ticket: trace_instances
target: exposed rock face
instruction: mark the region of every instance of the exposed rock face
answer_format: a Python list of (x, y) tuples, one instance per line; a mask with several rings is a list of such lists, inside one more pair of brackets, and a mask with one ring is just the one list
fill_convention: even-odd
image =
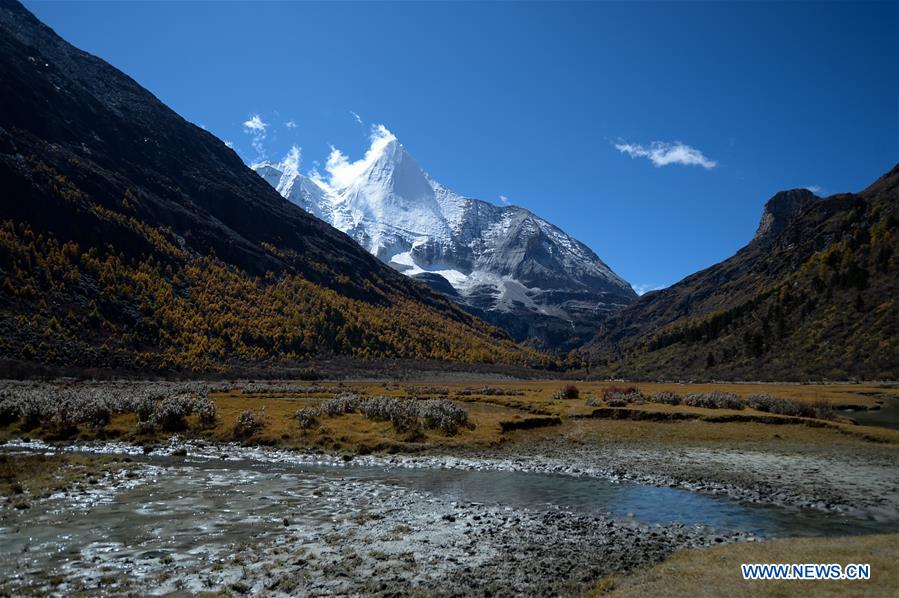
[(794, 189), (786, 191), (779, 192), (766, 202), (761, 221), (753, 239), (757, 243), (767, 244), (773, 241), (799, 212), (804, 207), (818, 198), (815, 194), (806, 189)]
[(758, 231), (747, 245), (730, 258), (691, 275), (668, 288), (643, 295), (635, 303), (610, 317), (587, 347), (608, 376), (643, 378), (702, 378), (768, 380), (844, 379), (852, 376), (867, 379), (892, 379), (897, 376), (899, 315), (899, 165), (863, 191), (819, 198), (803, 188), (779, 193), (767, 201)]
[(593, 251), (555, 226), (519, 206), (501, 206), (458, 195), (432, 179), (394, 136), (383, 127), (353, 177), (336, 185), (301, 175), (297, 169), (295, 156), (289, 156), (281, 163), (263, 162), (252, 167), (287, 199), (350, 235), (367, 250), (397, 270), (422, 281), (485, 318), (506, 328), (518, 340), (530, 339), (547, 348), (566, 349), (586, 340), (607, 315), (631, 303), (637, 297), (631, 286), (612, 271)]

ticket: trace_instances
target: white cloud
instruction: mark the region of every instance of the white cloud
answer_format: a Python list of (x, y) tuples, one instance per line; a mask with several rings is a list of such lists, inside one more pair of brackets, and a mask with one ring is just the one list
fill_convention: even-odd
[(268, 125), (267, 123), (263, 122), (260, 116), (258, 114), (254, 115), (248, 120), (243, 123), (244, 128), (248, 130), (247, 132), (255, 132), (264, 134)]
[(297, 126), (294, 120), (292, 119), (284, 123), (284, 126), (289, 129), (293, 129)]
[(371, 143), (363, 158), (352, 162), (338, 149), (332, 146), (325, 167), (327, 175), (327, 181), (317, 171), (310, 174), (327, 189), (334, 189), (344, 187), (353, 181), (373, 163), (378, 159), (386, 146), (397, 138), (383, 125), (373, 125), (370, 137)]
[(653, 284), (638, 284), (633, 286), (633, 288), (636, 293), (641, 296), (648, 292), (665, 288), (664, 286)]
[(817, 185), (808, 185), (810, 186), (805, 186), (804, 188), (813, 193), (817, 195), (823, 192), (823, 188)]
[(233, 149), (234, 147), (234, 146), (233, 142), (226, 140), (225, 139), (224, 143), (228, 148)]
[(350, 111), (350, 113), (354, 118), (358, 124), (362, 125), (364, 123), (363, 122), (360, 116), (355, 112), (354, 111)]
[(244, 132), (251, 136), (251, 146), (257, 151), (257, 161), (264, 159), (266, 155), (263, 143), (266, 137), (266, 130), (269, 125), (263, 121), (259, 115), (255, 114), (248, 120), (243, 123)]
[(280, 164), (282, 171), (286, 174), (299, 174), (300, 170), (301, 156), (301, 149), (294, 144)]
[(507, 196), (503, 195), (499, 195), (499, 199), (502, 204), (507, 206), (511, 204)]
[(644, 157), (650, 160), (656, 167), (660, 167), (672, 164), (689, 165), (698, 165), (708, 170), (716, 167), (718, 163), (708, 158), (699, 150), (679, 142), (672, 143), (668, 142), (654, 141), (648, 147), (640, 144), (620, 143), (613, 145), (619, 152), (627, 154), (633, 158)]

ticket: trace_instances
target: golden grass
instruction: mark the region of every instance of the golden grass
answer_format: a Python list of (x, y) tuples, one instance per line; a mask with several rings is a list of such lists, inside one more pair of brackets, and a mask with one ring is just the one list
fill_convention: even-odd
[[(598, 583), (594, 595), (610, 595), (614, 597), (687, 596), (693, 598), (700, 596), (899, 596), (899, 534), (885, 534), (834, 538), (802, 538), (773, 540), (757, 543), (743, 543), (711, 548), (678, 551), (666, 561), (628, 576), (616, 576), (605, 578)], [(841, 565), (867, 563), (871, 565), (871, 580), (862, 581), (744, 581), (740, 569), (740, 563), (837, 563)]]
[(78, 455), (6, 454), (0, 454), (0, 497), (9, 497), (9, 504), (26, 504), (30, 498), (44, 498), (55, 492), (64, 490), (79, 482), (90, 483), (91, 479), (95, 482), (105, 473), (118, 470), (125, 466), (119, 458), (110, 456)]
[[(614, 384), (607, 382), (578, 382), (579, 400), (555, 400), (554, 393), (570, 382), (557, 380), (524, 381), (522, 380), (435, 383), (448, 389), (448, 398), (463, 403), (474, 426), (450, 437), (431, 430), (415, 437), (397, 433), (387, 422), (375, 422), (356, 414), (320, 419), (322, 426), (302, 431), (293, 416), (302, 407), (318, 405), (339, 390), (370, 396), (406, 397), (418, 387), (434, 386), (434, 382), (376, 383), (317, 383), (309, 388), (329, 387), (332, 392), (257, 393), (227, 392), (211, 394), (219, 412), (216, 426), (201, 430), (192, 418), (186, 436), (215, 441), (234, 441), (234, 423), (240, 411), (251, 410), (264, 415), (266, 426), (249, 441), (288, 447), (357, 452), (384, 451), (409, 451), (459, 447), (484, 448), (508, 441), (524, 442), (565, 438), (581, 442), (647, 442), (704, 445), (731, 445), (735, 443), (760, 443), (773, 446), (830, 444), (849, 446), (871, 441), (899, 445), (899, 431), (883, 428), (785, 418), (792, 425), (775, 425), (750, 420), (777, 417), (750, 410), (716, 410), (649, 403), (630, 406), (626, 409), (650, 413), (673, 421), (644, 421), (609, 419), (588, 419), (598, 407), (587, 405), (586, 398), (601, 398), (603, 390)], [(875, 396), (895, 395), (899, 390), (876, 385), (712, 384), (637, 384), (638, 389), (645, 394), (667, 391), (683, 394), (716, 390), (734, 392), (743, 396), (759, 392), (806, 401), (827, 401), (834, 404), (874, 403)], [(117, 438), (139, 442), (157, 442), (170, 434), (137, 435), (134, 414), (116, 415), (105, 429), (97, 432), (84, 427), (63, 440)], [(501, 424), (546, 415), (560, 417), (563, 425), (503, 433)], [(26, 435), (53, 439), (53, 430), (23, 430), (16, 424), (0, 430), (0, 439)], [(516, 395), (458, 395), (460, 389), (486, 386), (514, 391)], [(731, 416), (745, 421), (732, 422), (708, 421)], [(674, 420), (685, 415), (699, 419)]]

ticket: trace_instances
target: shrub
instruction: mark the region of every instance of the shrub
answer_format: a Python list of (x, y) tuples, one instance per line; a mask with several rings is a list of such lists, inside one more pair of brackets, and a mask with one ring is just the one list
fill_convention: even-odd
[(669, 392), (664, 391), (655, 394), (649, 397), (649, 401), (654, 403), (658, 403), (672, 405), (679, 405), (681, 402), (681, 398), (679, 395)]
[(611, 406), (621, 406), (632, 403), (643, 404), (646, 399), (635, 386), (619, 387), (612, 386), (603, 390), (603, 400)]
[(83, 418), (78, 418), (87, 423), (91, 428), (100, 429), (106, 426), (110, 422), (112, 415), (112, 408), (103, 400), (86, 403)]
[(683, 404), (688, 406), (712, 409), (743, 409), (745, 402), (736, 394), (717, 391), (704, 393), (689, 393), (683, 400)]
[(304, 429), (312, 428), (319, 425), (319, 417), (321, 413), (319, 409), (311, 407), (306, 407), (296, 411), (294, 416), (298, 421), (300, 427)]
[(376, 421), (389, 421), (397, 432), (406, 432), (418, 430), (420, 426), (419, 417), (426, 429), (436, 429), (448, 435), (456, 434), (459, 428), (468, 425), (468, 412), (464, 409), (445, 399), (435, 399), (420, 401), (387, 397), (380, 396), (365, 400), (359, 402), (358, 410), (366, 417)]
[(23, 397), (19, 402), (19, 407), (20, 417), (23, 421), (23, 426), (26, 430), (39, 426), (45, 417), (44, 414), (48, 407), (47, 401), (33, 394)]
[(397, 432), (405, 432), (418, 427), (418, 411), (415, 401), (406, 399), (399, 399), (381, 396), (368, 399), (359, 403), (359, 410), (365, 417), (377, 421), (390, 421)]
[(392, 411), (398, 408), (397, 404), (399, 400), (389, 397), (379, 396), (359, 402), (358, 411), (368, 419), (379, 421), (390, 421)]
[[(782, 415), (798, 417), (814, 417), (818, 416), (818, 411), (815, 407), (799, 401), (775, 397), (767, 394), (757, 394), (749, 396), (746, 402), (748, 406), (759, 411)], [(821, 414), (826, 419), (833, 416), (828, 405), (826, 410), (822, 409)]]
[(579, 390), (576, 385), (572, 384), (568, 384), (560, 390), (553, 395), (553, 398), (558, 400), (567, 399), (578, 399), (580, 395), (579, 394)]
[(152, 398), (146, 397), (140, 397), (134, 401), (133, 408), (137, 416), (138, 422), (150, 422), (155, 411), (156, 402)]
[(603, 390), (603, 399), (607, 401), (611, 398), (613, 398), (638, 394), (638, 389), (634, 386), (628, 386), (624, 387), (618, 386), (611, 386)]
[(243, 410), (237, 417), (235, 423), (234, 434), (235, 438), (242, 439), (249, 438), (264, 427), (264, 416), (257, 414), (251, 410)]
[(209, 398), (207, 394), (203, 393), (197, 397), (194, 407), (194, 411), (197, 415), (199, 424), (204, 427), (211, 427), (215, 425), (217, 413), (215, 403)]
[(189, 395), (181, 394), (166, 398), (156, 403), (152, 418), (152, 422), (155, 426), (164, 431), (179, 431), (184, 430), (187, 426), (186, 418), (193, 413), (194, 406), (194, 402)]
[(419, 428), (417, 408), (412, 401), (396, 401), (390, 411), (390, 421), (395, 431), (400, 433), (414, 431)]
[(360, 401), (356, 394), (349, 393), (343, 393), (332, 399), (326, 400), (321, 407), (321, 412), (328, 417), (336, 417), (345, 414), (354, 412), (358, 409)]
[(419, 406), (419, 413), (426, 429), (436, 429), (447, 435), (455, 435), (459, 428), (468, 424), (468, 412), (464, 409), (447, 400), (430, 400)]

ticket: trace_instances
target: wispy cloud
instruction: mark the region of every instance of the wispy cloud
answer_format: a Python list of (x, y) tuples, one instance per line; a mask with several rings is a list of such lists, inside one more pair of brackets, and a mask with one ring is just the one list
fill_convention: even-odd
[(356, 112), (352, 111), (350, 111), (350, 113), (354, 118), (357, 123), (361, 125), (363, 124), (363, 122), (360, 116)]
[(228, 140), (225, 140), (224, 143), (225, 146), (231, 149), (235, 148), (234, 147), (234, 143)]
[(260, 115), (256, 114), (243, 123), (244, 132), (251, 136), (251, 145), (256, 151), (258, 160), (264, 159), (266, 155), (263, 142), (266, 137), (266, 132), (269, 125), (263, 121)]
[(511, 204), (507, 196), (503, 195), (499, 195), (499, 199), (502, 204), (507, 206)]
[(290, 149), (285, 157), (280, 164), (282, 172), (286, 174), (299, 174), (301, 161), (301, 151), (300, 147), (293, 145)]
[(655, 284), (637, 284), (632, 286), (636, 293), (641, 296), (648, 292), (665, 288), (664, 286)]
[(824, 191), (822, 187), (817, 185), (809, 185), (804, 187), (804, 188), (813, 193), (817, 195), (821, 194)]
[(244, 128), (249, 132), (255, 132), (264, 134), (268, 126), (261, 118), (259, 114), (254, 115), (248, 120), (243, 123)]
[(315, 170), (311, 175), (320, 184), (327, 189), (333, 189), (345, 187), (362, 173), (380, 157), (385, 147), (397, 138), (383, 125), (373, 125), (370, 137), (371, 143), (363, 158), (351, 162), (348, 157), (335, 147), (331, 146), (331, 151), (325, 165), (327, 180)]
[(613, 146), (620, 152), (628, 155), (633, 158), (641, 157), (649, 159), (656, 167), (660, 167), (675, 164), (692, 166), (696, 165), (708, 170), (715, 168), (719, 163), (706, 157), (701, 151), (680, 142), (668, 142), (654, 141), (649, 146), (627, 143), (617, 143)]
[(292, 119), (284, 123), (284, 126), (289, 129), (293, 129), (297, 127), (296, 122)]

